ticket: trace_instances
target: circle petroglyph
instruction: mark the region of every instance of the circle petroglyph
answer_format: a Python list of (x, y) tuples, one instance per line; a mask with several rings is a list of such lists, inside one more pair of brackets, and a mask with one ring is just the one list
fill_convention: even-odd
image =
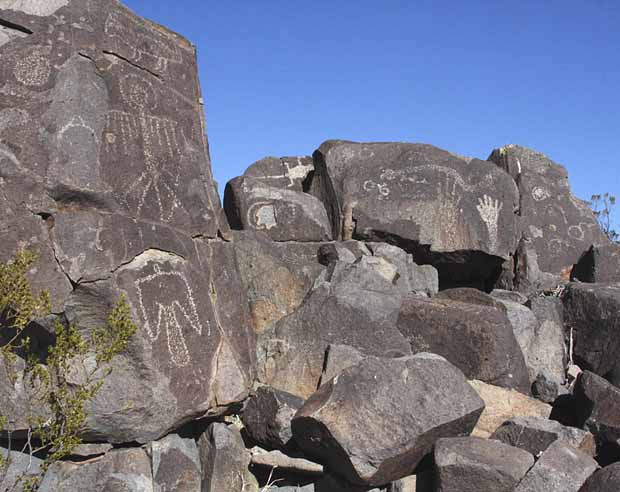
[(48, 82), (51, 72), (51, 70), (48, 59), (44, 56), (38, 53), (33, 53), (17, 61), (14, 68), (14, 74), (16, 79), (24, 85), (33, 87), (42, 86)]
[(129, 106), (140, 113), (143, 113), (155, 109), (157, 104), (156, 101), (155, 90), (150, 82), (136, 75), (129, 75), (121, 81), (121, 94)]
[(535, 201), (542, 201), (549, 198), (551, 196), (550, 195), (549, 191), (542, 187), (534, 187), (532, 191), (532, 196)]

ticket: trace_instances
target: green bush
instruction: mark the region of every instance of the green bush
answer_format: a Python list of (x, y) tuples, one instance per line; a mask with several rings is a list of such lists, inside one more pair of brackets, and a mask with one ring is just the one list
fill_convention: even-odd
[[(38, 258), (33, 251), (22, 250), (10, 261), (0, 265), (0, 359), (10, 371), (17, 357), (22, 356), (26, 363), (24, 379), (33, 389), (31, 407), (49, 409), (45, 418), (38, 415), (28, 415), (28, 438), (20, 451), (32, 455), (43, 456), (42, 473), (46, 471), (51, 464), (71, 454), (75, 447), (81, 443), (80, 434), (87, 417), (86, 406), (97, 394), (111, 370), (110, 362), (127, 348), (127, 344), (138, 328), (131, 319), (129, 306), (125, 298), (121, 297), (109, 314), (105, 326), (93, 330), (88, 338), (84, 338), (74, 324), (55, 323), (56, 342), (49, 349), (46, 359), (42, 362), (32, 349), (27, 333), (27, 326), (33, 321), (49, 314), (51, 305), (49, 293), (43, 292), (34, 295), (26, 274)], [(37, 490), (41, 477), (24, 473), (18, 482), (25, 492)], [(76, 384), (74, 375), (76, 367), (87, 367), (86, 358), (94, 362)], [(10, 440), (10, 433), (6, 428), (9, 416), (0, 415), (0, 432), (4, 429)], [(8, 466), (8, 460), (0, 456), (0, 466)]]

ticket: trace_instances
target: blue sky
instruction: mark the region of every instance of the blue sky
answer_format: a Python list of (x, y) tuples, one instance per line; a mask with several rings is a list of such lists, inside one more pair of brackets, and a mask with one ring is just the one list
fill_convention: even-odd
[(335, 138), (363, 141), (406, 141), (430, 143), (461, 154), (486, 159), (493, 148), (512, 142), (537, 149), (568, 168), (573, 191), (582, 198), (607, 191), (620, 196), (620, 3), (616, 0), (355, 0), (328, 1), (262, 0), (219, 1), (201, 0), (125, 0), (131, 9), (188, 37), (197, 45), (214, 174), (222, 190), (227, 180), (242, 173), (249, 164), (265, 156), (307, 155), (326, 139)]

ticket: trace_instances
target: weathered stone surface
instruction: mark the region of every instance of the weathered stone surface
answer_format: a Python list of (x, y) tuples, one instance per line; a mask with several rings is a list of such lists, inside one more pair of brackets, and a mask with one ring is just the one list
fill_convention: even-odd
[(519, 242), (514, 260), (514, 274), (513, 287), (519, 291), (530, 296), (543, 292), (552, 292), (569, 281), (558, 275), (542, 271), (538, 259), (538, 254), (532, 241), (526, 237), (522, 237)]
[[(618, 367), (618, 353), (620, 349), (620, 332), (618, 328), (620, 324), (620, 284), (586, 284), (574, 283), (569, 285), (563, 299), (565, 311), (565, 321), (572, 334), (574, 342), (574, 360), (583, 369), (590, 370), (603, 377), (612, 376)], [(620, 380), (615, 380), (614, 383), (620, 383)]]
[(546, 418), (550, 416), (552, 410), (551, 406), (538, 400), (529, 397), (514, 390), (491, 385), (483, 382), (474, 380), (469, 382), (485, 403), (485, 409), (480, 417), (476, 426), (472, 433), (473, 436), (487, 438), (501, 425), (506, 421), (518, 416), (532, 416)]
[(5, 448), (0, 448), (0, 455), (6, 462), (0, 468), (0, 490), (14, 492), (23, 492), (23, 485), (20, 484), (20, 478), (25, 478), (38, 475), (41, 471), (42, 460), (36, 457), (13, 450), (10, 451)]
[(97, 459), (84, 463), (56, 462), (48, 469), (38, 490), (42, 492), (74, 491), (85, 492), (118, 491), (137, 492), (155, 492), (152, 476), (151, 463), (145, 451), (139, 447), (114, 450)]
[(552, 274), (567, 280), (573, 265), (592, 244), (602, 244), (607, 243), (588, 204), (573, 196), (570, 190), (566, 169), (542, 154), (530, 149), (515, 145), (509, 145), (492, 151), (489, 159), (513, 177), (519, 188), (520, 199), (519, 203), (520, 227), (520, 234), (530, 241), (537, 256), (537, 263), (541, 272)]
[(256, 443), (268, 449), (278, 449), (286, 447), (292, 437), (291, 422), (294, 415), (303, 404), (304, 400), (298, 396), (266, 386), (260, 386), (248, 400), (244, 408), (242, 418), (247, 433)]
[(578, 421), (578, 425), (593, 433), (599, 445), (610, 444), (620, 448), (620, 389), (590, 371), (585, 371), (578, 376), (573, 392), (573, 396)]
[(108, 443), (82, 443), (74, 448), (71, 453), (71, 457), (87, 458), (91, 458), (102, 455), (113, 449), (113, 445)]
[(358, 263), (352, 264), (332, 263), (328, 274), (306, 298), (301, 307), (259, 335), (258, 344), (259, 378), (263, 383), (305, 398), (312, 394), (318, 386), (323, 368), (326, 348), (331, 344), (343, 344), (350, 345), (364, 354), (389, 357), (396, 357), (412, 353), (409, 344), (395, 327), (401, 302), (400, 290), (368, 264)]
[(500, 302), (482, 293), (477, 294), (490, 304), (455, 301), (441, 297), (451, 294), (443, 292), (433, 299), (427, 299), (416, 296), (409, 296), (403, 302), (398, 319), (398, 328), (409, 342), (414, 353), (422, 351), (433, 352), (443, 356), (463, 371), (468, 379), (479, 379), (492, 384), (512, 388), (518, 388), (527, 393), (530, 385), (523, 355), (514, 335), (512, 328), (504, 310), (493, 306)]
[(322, 476), (324, 472), (324, 468), (321, 464), (315, 463), (306, 459), (285, 454), (278, 450), (267, 451), (258, 447), (254, 447), (250, 449), (251, 459), (251, 465), (266, 467), (271, 470), (276, 469), (282, 472), (289, 473), (296, 475)]
[(148, 446), (147, 451), (152, 461), (152, 473), (155, 491), (199, 492), (201, 487), (201, 466), (198, 448), (194, 439), (182, 438), (175, 434), (171, 434), (158, 441), (151, 442)]
[(496, 441), (473, 437), (447, 438), (438, 440), (434, 449), (434, 455), (436, 471), (436, 491), (443, 492), (511, 492), (523, 477), (534, 464), (534, 458), (529, 452)]
[(489, 438), (501, 441), (509, 445), (521, 448), (536, 456), (547, 449), (554, 441), (561, 440), (591, 456), (595, 456), (595, 444), (593, 435), (589, 432), (573, 427), (565, 426), (555, 421), (539, 417), (515, 417), (503, 423)]
[(79, 285), (67, 305), (67, 317), (85, 330), (102, 324), (104, 315), (120, 294), (125, 294), (140, 329), (132, 338), (126, 351), (114, 360), (112, 373), (107, 377), (101, 390), (88, 406), (89, 413), (85, 434), (88, 439), (114, 442), (147, 441), (156, 439), (188, 420), (218, 407), (243, 400), (251, 387), (254, 376), (254, 338), (246, 305), (237, 301), (241, 283), (236, 275), (234, 254), (231, 245), (218, 242), (196, 241), (187, 244), (195, 248), (187, 258), (155, 250), (148, 250), (117, 270), (111, 279)]
[(606, 467), (595, 472), (586, 482), (578, 492), (617, 492), (620, 488), (620, 463), (614, 463)]
[(507, 290), (499, 289), (495, 289), (489, 294), (493, 297), (499, 300), (505, 300), (519, 303), (520, 304), (527, 304), (528, 300), (527, 296), (519, 292)]
[(202, 492), (217, 492), (221, 491), (238, 492), (258, 492), (258, 483), (248, 469), (250, 461), (250, 455), (246, 450), (241, 435), (235, 427), (220, 423), (212, 423), (206, 432), (202, 434), (198, 441), (202, 471)]
[(224, 206), (231, 228), (237, 230), (252, 230), (263, 231), (272, 239), (276, 241), (324, 241), (332, 239), (331, 226), (323, 203), (310, 194), (290, 189), (282, 189), (265, 186), (263, 179), (243, 176), (232, 179), (226, 186), (224, 198)]
[(516, 488), (514, 492), (577, 492), (584, 483), (599, 467), (593, 458), (574, 448), (564, 441), (558, 440), (549, 446)]
[(383, 241), (389, 238), (413, 254), (417, 264), (432, 264), (439, 269), (440, 282), (454, 284), (493, 284), (501, 272), (501, 264), (515, 251), (517, 242), (515, 212), (518, 206), (518, 191), (513, 179), (492, 164), (474, 159), (470, 161), (430, 145), (399, 143), (358, 143), (328, 140), (314, 154), (315, 171), (311, 191), (324, 201), (333, 224), (335, 237), (342, 235), (345, 221), (354, 223), (354, 237)]
[(320, 384), (322, 385), (335, 377), (344, 370), (356, 364), (366, 357), (365, 355), (353, 347), (347, 345), (335, 344), (331, 344), (326, 350), (324, 366)]
[(468, 384), (460, 371), (444, 359), (433, 354), (420, 354), (396, 359), (385, 359), (370, 357), (351, 367), (323, 386), (309, 398), (293, 419), (293, 434), (300, 447), (311, 456), (316, 456), (332, 470), (345, 477), (352, 483), (373, 486), (384, 484), (408, 475), (439, 438), (468, 435), (475, 425), (484, 406), (482, 401)]
[(267, 157), (259, 160), (248, 167), (244, 173), (245, 176), (261, 180), (265, 186), (281, 189), (287, 189), (300, 192), (304, 191), (304, 183), (314, 171), (314, 164), (311, 156), (304, 156), (290, 157), (279, 158), (273, 157)]
[(597, 283), (603, 283), (620, 282), (620, 244), (613, 244), (602, 246), (591, 246), (589, 250), (583, 254), (577, 263), (575, 264), (571, 273), (571, 280), (578, 280), (582, 282)]
[(427, 470), (425, 471), (421, 471), (414, 475), (408, 476), (391, 483), (386, 492), (435, 492), (434, 483), (434, 470)]

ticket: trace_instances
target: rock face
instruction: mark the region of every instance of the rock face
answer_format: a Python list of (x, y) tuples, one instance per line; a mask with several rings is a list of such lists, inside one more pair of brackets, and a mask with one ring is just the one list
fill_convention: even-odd
[(620, 282), (620, 245), (616, 244), (611, 244), (604, 246), (591, 246), (589, 250), (583, 254), (571, 272), (571, 280), (578, 280), (582, 282), (597, 283), (601, 283)]
[(455, 437), (469, 435), (485, 406), (459, 370), (444, 359), (428, 353), (390, 360), (370, 357), (347, 369), (312, 395), (296, 415), (292, 425), (294, 437), (302, 449), (326, 462), (327, 466), (353, 483), (374, 486), (396, 480), (410, 474), (422, 457), (430, 451), (436, 440), (442, 437)]
[(489, 438), (498, 440), (506, 444), (524, 449), (536, 457), (544, 451), (555, 441), (562, 440), (591, 456), (595, 456), (595, 443), (592, 433), (573, 427), (565, 426), (555, 421), (539, 417), (515, 417), (503, 423)]
[(0, 467), (0, 490), (15, 492), (23, 492), (23, 484), (20, 483), (20, 479), (37, 476), (41, 471), (42, 460), (20, 452), (12, 450), (10, 452), (5, 448), (0, 448), (0, 457), (8, 462)]
[(480, 294), (489, 305), (457, 301), (440, 297), (429, 299), (413, 296), (407, 297), (403, 302), (398, 319), (398, 328), (409, 342), (414, 353), (422, 351), (433, 352), (443, 356), (463, 371), (468, 379), (478, 379), (495, 385), (521, 389), (525, 394), (529, 392), (529, 379), (522, 352), (518, 344), (505, 311), (495, 306), (499, 302), (488, 296)]
[(547, 449), (515, 489), (515, 492), (578, 492), (580, 488), (588, 478), (599, 467), (594, 459), (562, 441), (557, 441), (551, 445)]
[(154, 440), (194, 416), (243, 399), (254, 377), (254, 348), (249, 315), (243, 304), (235, 302), (232, 293), (241, 289), (232, 248), (215, 239), (228, 228), (220, 219), (219, 200), (211, 173), (195, 58), (195, 48), (181, 36), (140, 18), (114, 0), (57, 0), (50, 2), (2, 1), (0, 11), (1, 24), (28, 36), (11, 36), (0, 48), (0, 172), (1, 230), (10, 232), (0, 255), (11, 255), (17, 247), (35, 248), (40, 256), (40, 270), (32, 274), (34, 287), (50, 289), (56, 313), (64, 312), (85, 331), (100, 323), (121, 294), (125, 295), (140, 328), (127, 354), (114, 362), (114, 371), (91, 408), (86, 437), (119, 442)]
[(312, 181), (312, 191), (324, 201), (333, 224), (335, 237), (342, 237), (345, 223), (355, 224), (354, 236), (368, 240), (384, 240), (389, 238), (413, 254), (416, 263), (431, 263), (439, 269), (440, 281), (447, 284), (492, 284), (500, 273), (503, 260), (507, 260), (516, 248), (517, 237), (514, 211), (518, 209), (518, 193), (515, 183), (508, 175), (487, 162), (476, 160), (469, 161), (430, 145), (395, 143), (358, 143), (338, 141), (329, 141), (322, 144), (314, 154), (315, 175)]
[[(586, 203), (574, 197), (570, 190), (566, 169), (540, 153), (517, 145), (509, 145), (492, 151), (489, 159), (513, 177), (519, 188), (519, 211), (520, 221), (519, 234), (527, 239), (533, 250), (539, 271), (543, 274), (551, 274), (560, 279), (568, 280), (572, 266), (592, 244), (603, 244), (607, 242), (598, 225), (592, 211)], [(540, 287), (541, 279), (533, 278), (528, 274), (517, 281), (517, 287), (526, 289)]]
[(309, 293), (301, 307), (259, 335), (258, 344), (259, 379), (272, 387), (306, 398), (312, 394), (318, 386), (324, 365), (325, 353), (330, 344), (350, 345), (364, 354), (389, 357), (396, 357), (412, 353), (410, 346), (395, 326), (401, 302), (400, 290), (371, 265), (359, 262), (354, 264), (334, 263), (328, 273), (329, 278)]
[(275, 241), (323, 241), (332, 239), (331, 227), (324, 204), (315, 197), (303, 191), (302, 183), (305, 177), (312, 172), (314, 168), (311, 160), (307, 158), (297, 158), (297, 162), (292, 162), (291, 158), (276, 159), (268, 158), (252, 165), (244, 175), (233, 179), (227, 184), (224, 197), (224, 206), (229, 223), (233, 229), (262, 231)]
[(201, 466), (198, 448), (194, 439), (182, 438), (174, 433), (160, 440), (151, 443), (148, 449), (152, 464), (152, 474), (155, 491), (198, 492), (201, 486)]
[(617, 354), (620, 349), (620, 337), (617, 329), (620, 324), (620, 285), (608, 284), (583, 284), (575, 283), (569, 285), (564, 298), (565, 313), (567, 326), (572, 330), (574, 341), (574, 352), (575, 362), (581, 367), (592, 371), (604, 377), (610, 374), (614, 380), (613, 374), (618, 368)]
[(441, 492), (511, 492), (534, 464), (534, 457), (529, 453), (520, 449), (496, 441), (473, 437), (447, 438), (438, 440), (435, 446), (434, 455), (437, 476), (436, 481), (436, 491)]
[(620, 463), (614, 463), (596, 472), (590, 477), (579, 491), (580, 492), (614, 492), (620, 489)]

